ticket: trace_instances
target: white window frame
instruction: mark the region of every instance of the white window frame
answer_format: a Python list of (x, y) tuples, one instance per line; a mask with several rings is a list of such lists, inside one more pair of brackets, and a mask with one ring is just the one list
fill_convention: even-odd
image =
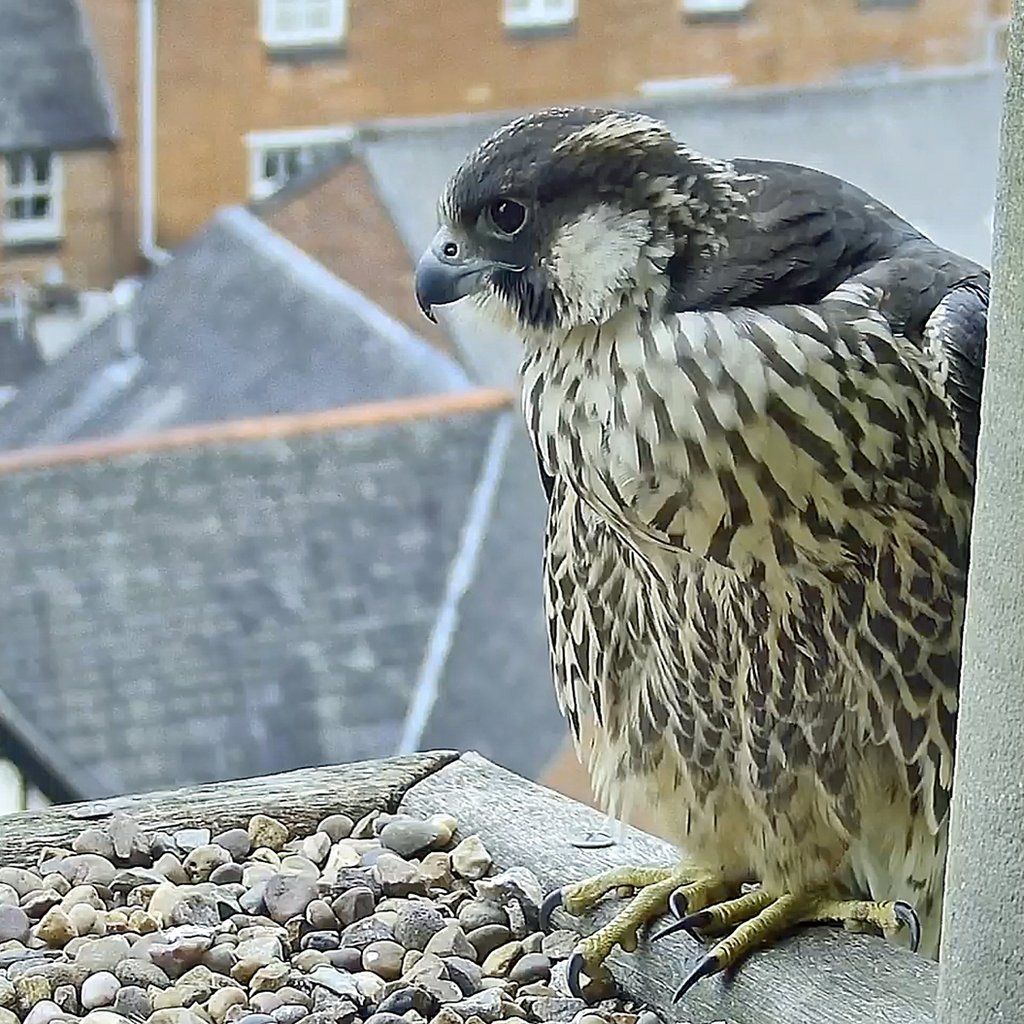
[[(2, 167), (2, 179), (0, 183), (0, 234), (5, 243), (14, 245), (26, 243), (59, 241), (63, 236), (63, 210), (64, 176), (62, 159), (59, 153), (42, 150), (28, 150), (1, 155), (0, 160)], [(48, 217), (40, 218), (31, 217), (12, 219), (7, 216), (7, 202), (19, 199), (29, 200), (45, 195), (50, 201)], [(32, 158), (44, 152), (49, 160), (49, 175), (47, 183), (37, 183), (30, 171)], [(16, 159), (26, 162), (22, 185), (13, 185), (11, 178), (11, 165)]]
[(264, 172), (267, 151), (299, 150), (300, 156), (300, 173), (313, 165), (316, 148), (336, 146), (351, 141), (354, 136), (354, 129), (349, 125), (335, 126), (249, 133), (246, 138), (250, 169), (249, 192), (251, 199), (258, 201), (269, 198), (288, 184), (291, 179), (276, 181), (267, 178)]
[(577, 14), (577, 0), (503, 0), (503, 19), (506, 27), (515, 29), (556, 27), (570, 24), (575, 21)]
[(751, 0), (682, 0), (682, 9), (686, 15), (725, 15), (743, 13), (750, 5)]
[[(298, 47), (324, 45), (336, 45), (344, 40), (347, 30), (348, 0), (260, 0), (261, 10), (261, 33), (264, 43), (272, 47)], [(307, 10), (309, 4), (328, 4), (328, 25), (322, 28), (303, 27), (290, 29), (281, 27), (281, 16), (288, 6), (295, 5), (297, 10)]]

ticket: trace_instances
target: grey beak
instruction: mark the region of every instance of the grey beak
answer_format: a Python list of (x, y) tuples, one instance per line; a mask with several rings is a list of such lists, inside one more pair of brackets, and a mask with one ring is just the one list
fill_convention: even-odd
[(415, 275), (415, 293), (419, 307), (430, 320), (436, 323), (433, 307), (452, 303), (478, 290), (484, 283), (488, 274), (494, 269), (494, 264), (482, 259), (438, 256), (439, 238), (435, 240), (419, 260)]

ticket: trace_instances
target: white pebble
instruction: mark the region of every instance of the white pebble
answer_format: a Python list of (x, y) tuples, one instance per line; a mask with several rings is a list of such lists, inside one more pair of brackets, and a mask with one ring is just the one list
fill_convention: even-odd
[(451, 853), (451, 863), (456, 874), (463, 878), (470, 880), (478, 880), (484, 877), (492, 863), (492, 858), (478, 835), (471, 835), (462, 840)]
[(84, 980), (81, 990), (81, 1004), (83, 1008), (89, 1010), (107, 1006), (112, 1004), (121, 985), (117, 978), (112, 973), (104, 971), (91, 975)]

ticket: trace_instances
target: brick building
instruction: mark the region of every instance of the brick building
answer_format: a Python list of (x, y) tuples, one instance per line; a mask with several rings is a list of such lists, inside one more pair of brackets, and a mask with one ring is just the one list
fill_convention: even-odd
[[(147, 80), (155, 86), (155, 233), (162, 245), (173, 246), (192, 234), (221, 205), (267, 197), (296, 175), (344, 148), (355, 126), (379, 119), (410, 118), (598, 99), (639, 102), (643, 98), (723, 87), (811, 83), (928, 67), (973, 65), (987, 58), (995, 16), (988, 0), (488, 0), (251, 0), (214, 4), (204, 0), (80, 0), (89, 16), (123, 119), (118, 188), (124, 199), (123, 224), (135, 217), (141, 155), (137, 115)], [(149, 13), (154, 28), (150, 50), (138, 17)]]

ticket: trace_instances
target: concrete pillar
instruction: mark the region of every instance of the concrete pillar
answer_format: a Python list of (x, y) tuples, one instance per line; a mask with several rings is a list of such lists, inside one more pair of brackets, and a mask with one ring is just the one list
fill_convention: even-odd
[(984, 393), (963, 670), (937, 1014), (938, 1024), (1020, 1024), (1024, 1019), (1024, 4), (1017, 0), (1011, 26), (995, 228), (994, 277)]

